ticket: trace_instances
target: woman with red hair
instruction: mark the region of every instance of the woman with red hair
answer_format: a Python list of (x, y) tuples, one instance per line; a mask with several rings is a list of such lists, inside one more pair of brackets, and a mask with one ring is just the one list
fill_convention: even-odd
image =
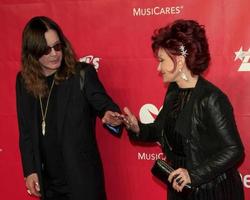
[[(168, 200), (240, 200), (244, 199), (243, 186), (238, 172), (237, 171), (237, 166), (244, 156), (244, 149), (239, 135), (234, 117), (233, 110), (228, 98), (221, 90), (211, 83), (203, 78), (201, 75), (208, 67), (210, 59), (209, 47), (203, 26), (192, 20), (178, 20), (156, 31), (152, 38), (152, 49), (159, 61), (159, 65), (157, 69), (162, 76), (164, 83), (170, 83), (166, 95), (162, 109), (154, 122), (150, 124), (143, 124), (137, 120), (127, 107), (124, 110), (126, 116), (124, 116), (124, 122), (129, 132), (130, 139), (147, 142), (159, 142), (171, 165), (175, 170), (169, 175), (168, 180), (171, 185), (168, 189)], [(193, 189), (191, 193), (183, 193), (183, 187), (188, 184), (191, 185)]]

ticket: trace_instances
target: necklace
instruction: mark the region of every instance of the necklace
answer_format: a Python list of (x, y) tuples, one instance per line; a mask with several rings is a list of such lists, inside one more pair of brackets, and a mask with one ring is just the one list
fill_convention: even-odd
[(42, 130), (42, 134), (45, 135), (46, 131), (46, 118), (48, 107), (49, 102), (51, 94), (55, 81), (53, 80), (52, 84), (50, 88), (49, 93), (46, 104), (45, 111), (44, 111), (42, 102), (41, 97), (42, 96), (39, 96), (40, 106), (42, 117), (42, 125), (41, 123)]

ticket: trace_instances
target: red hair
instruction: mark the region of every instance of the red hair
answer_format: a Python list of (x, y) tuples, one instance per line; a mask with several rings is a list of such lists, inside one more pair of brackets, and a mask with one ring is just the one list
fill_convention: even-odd
[(152, 49), (155, 55), (157, 54), (159, 49), (162, 48), (166, 50), (166, 53), (174, 55), (182, 55), (181, 52), (180, 47), (183, 45), (187, 51), (187, 56), (185, 57), (186, 63), (188, 68), (193, 74), (198, 75), (204, 72), (208, 67), (210, 60), (209, 46), (208, 44), (204, 26), (203, 25), (199, 25), (196, 21), (192, 20), (177, 20), (172, 23), (166, 26), (155, 31), (152, 37)]

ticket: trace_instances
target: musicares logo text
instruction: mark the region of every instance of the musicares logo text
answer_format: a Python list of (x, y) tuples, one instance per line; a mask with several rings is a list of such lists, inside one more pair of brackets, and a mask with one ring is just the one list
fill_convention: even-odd
[(99, 57), (95, 57), (92, 55), (89, 55), (82, 57), (78, 60), (81, 62), (85, 62), (88, 63), (93, 64), (96, 70), (97, 72), (100, 66), (99, 61), (100, 63), (100, 59)]
[(133, 8), (133, 16), (143, 16), (164, 15), (175, 15), (180, 14), (183, 9), (183, 6), (178, 6), (166, 7), (154, 6), (156, 7), (140, 8)]

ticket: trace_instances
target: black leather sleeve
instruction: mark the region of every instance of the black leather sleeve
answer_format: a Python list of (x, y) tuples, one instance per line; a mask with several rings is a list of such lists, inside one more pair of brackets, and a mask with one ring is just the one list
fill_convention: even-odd
[(135, 141), (148, 142), (155, 142), (159, 141), (159, 136), (162, 130), (163, 117), (163, 113), (162, 109), (153, 123), (145, 124), (144, 124), (140, 122), (139, 123), (140, 132), (139, 133), (135, 133), (130, 131), (128, 132), (129, 136), (130, 139)]
[(208, 100), (207, 109), (207, 115), (209, 115), (209, 120), (211, 120), (211, 127), (208, 127), (208, 131), (212, 131), (212, 134), (216, 134), (218, 141), (213, 142), (220, 142), (220, 149), (208, 158), (204, 158), (204, 161), (194, 169), (190, 169), (189, 173), (192, 181), (192, 185), (196, 186), (211, 180), (220, 174), (231, 168), (236, 167), (237, 163), (243, 158), (244, 154), (244, 149), (239, 135), (234, 117), (233, 110), (231, 105), (227, 97), (223, 94), (215, 93), (210, 96)]
[(168, 104), (167, 102), (171, 101), (170, 94), (174, 89), (174, 85), (172, 84), (170, 84), (166, 93), (166, 94), (163, 105), (164, 105), (162, 109), (158, 115), (153, 123), (145, 124), (139, 122), (140, 133), (137, 134), (130, 131), (128, 132), (129, 136), (130, 139), (132, 140), (144, 142), (160, 142), (160, 138), (163, 130), (163, 126), (167, 110)]

